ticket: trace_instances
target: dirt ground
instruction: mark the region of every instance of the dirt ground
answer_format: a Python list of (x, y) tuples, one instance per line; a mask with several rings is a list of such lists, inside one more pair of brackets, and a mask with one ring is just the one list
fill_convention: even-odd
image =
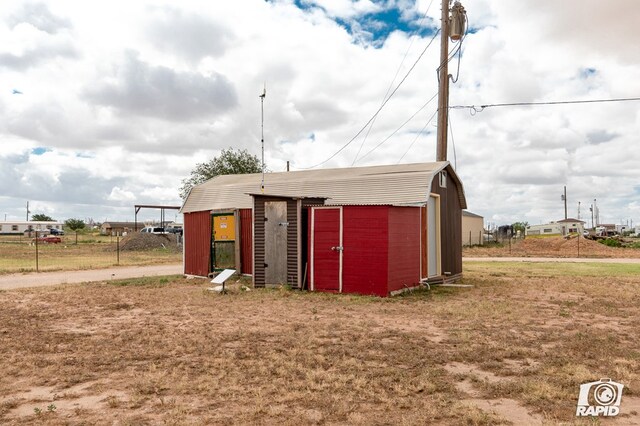
[(242, 291), (237, 284), (225, 296), (206, 290), (208, 282), (181, 278), (150, 278), (6, 291), (0, 291), (0, 424), (274, 424), (439, 425), (540, 424), (599, 424), (574, 417), (580, 384), (607, 377), (625, 384), (620, 416), (603, 424), (640, 424), (640, 328), (636, 326), (640, 310), (640, 265), (572, 265), (571, 274), (563, 274), (561, 266), (494, 264), (473, 263), (465, 266), (465, 287), (439, 287), (389, 299), (299, 292), (285, 289)]
[(502, 257), (521, 256), (556, 257), (617, 258), (640, 258), (640, 249), (610, 247), (595, 241), (576, 237), (569, 239), (561, 237), (552, 237), (540, 238), (531, 237), (524, 239), (514, 240), (510, 246), (508, 242), (500, 245), (492, 244), (481, 246), (463, 247), (463, 257)]

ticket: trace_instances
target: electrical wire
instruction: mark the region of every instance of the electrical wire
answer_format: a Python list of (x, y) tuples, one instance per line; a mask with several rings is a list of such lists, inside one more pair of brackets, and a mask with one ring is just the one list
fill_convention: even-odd
[(640, 97), (634, 97), (630, 98), (597, 99), (589, 100), (580, 100), (560, 101), (538, 102), (522, 102), (506, 103), (484, 104), (478, 106), (474, 105), (456, 105), (448, 107), (451, 109), (469, 109), (472, 115), (482, 111), (487, 108), (498, 107), (525, 106), (537, 106), (560, 105), (578, 104), (601, 103), (621, 102), (636, 101), (640, 101)]
[(424, 55), (435, 39), (440, 32), (439, 28), (421, 53), (402, 79), (374, 114), (356, 134), (346, 143), (333, 154), (323, 161), (312, 166), (306, 167), (297, 167), (297, 169), (306, 170), (315, 168), (326, 163), (335, 157), (354, 141), (373, 121), (388, 102), (398, 90)]
[(390, 139), (394, 135), (399, 131), (407, 124), (421, 111), (432, 101), (439, 95), (436, 93), (424, 104), (409, 118), (401, 125), (373, 148), (361, 157), (360, 156), (360, 160), (365, 158)]
[(454, 170), (457, 171), (457, 157), (454, 138), (453, 131), (450, 118), (451, 114), (447, 114), (448, 124), (448, 128), (450, 132), (454, 157)]
[[(422, 16), (420, 20), (417, 25), (418, 29), (415, 30), (410, 36), (410, 42), (392, 80), (391, 81), (383, 98), (382, 103), (384, 103), (395, 82), (398, 75), (404, 63), (413, 44), (415, 39), (414, 37), (417, 33), (428, 13), (433, 3), (433, 0), (431, 0), (425, 12)], [(377, 119), (377, 115), (376, 117), (369, 126), (367, 132), (364, 137), (356, 155), (352, 163), (352, 167), (356, 163), (358, 158), (365, 143)]]
[(405, 152), (398, 161), (398, 165), (399, 164), (410, 150), (429, 124), (437, 114), (437, 108), (436, 111), (432, 114), (418, 134), (416, 136)]

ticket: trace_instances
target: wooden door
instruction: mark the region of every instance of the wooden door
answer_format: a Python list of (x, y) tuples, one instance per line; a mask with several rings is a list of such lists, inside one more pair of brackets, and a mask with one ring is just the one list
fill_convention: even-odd
[(287, 284), (287, 231), (288, 227), (287, 216), (287, 201), (266, 201), (265, 207), (265, 284)]
[(339, 206), (334, 208), (313, 208), (311, 222), (312, 222), (311, 261), (311, 290), (320, 291), (341, 292), (342, 290), (342, 210)]

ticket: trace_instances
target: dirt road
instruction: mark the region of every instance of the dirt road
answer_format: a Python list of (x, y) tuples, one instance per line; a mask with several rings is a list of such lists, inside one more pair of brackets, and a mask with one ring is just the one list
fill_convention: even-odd
[(182, 264), (164, 264), (162, 265), (122, 267), (117, 267), (105, 269), (51, 272), (20, 274), (13, 274), (0, 276), (0, 290), (4, 290), (62, 284), (101, 281), (149, 276), (175, 275), (184, 273)]

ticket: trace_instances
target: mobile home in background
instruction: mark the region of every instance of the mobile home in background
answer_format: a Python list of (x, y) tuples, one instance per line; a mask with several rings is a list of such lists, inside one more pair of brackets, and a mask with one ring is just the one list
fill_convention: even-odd
[(64, 223), (56, 221), (2, 221), (0, 224), (0, 235), (14, 235), (23, 234), (26, 232), (36, 231), (41, 232), (49, 232), (53, 229), (59, 230), (63, 230)]

